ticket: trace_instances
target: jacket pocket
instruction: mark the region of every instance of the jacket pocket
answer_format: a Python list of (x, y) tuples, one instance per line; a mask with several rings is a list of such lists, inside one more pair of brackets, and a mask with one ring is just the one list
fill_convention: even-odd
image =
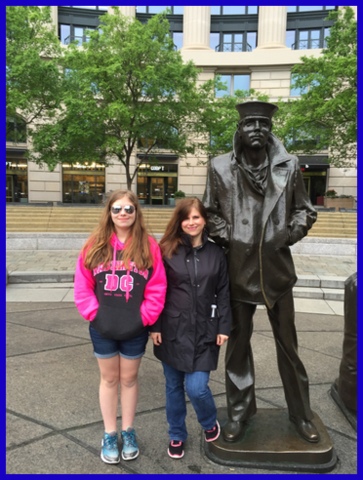
[(162, 314), (161, 319), (161, 329), (162, 337), (168, 340), (172, 341), (176, 339), (178, 330), (179, 329), (181, 312), (179, 311), (169, 309), (165, 309)]
[(218, 332), (218, 327), (219, 319), (218, 317), (212, 318), (210, 317), (206, 319), (205, 340), (208, 343), (215, 343)]
[(140, 335), (145, 329), (144, 325), (143, 325), (140, 313), (136, 316), (134, 310), (130, 311), (123, 309), (121, 310), (117, 308), (106, 305), (100, 305), (96, 317), (91, 323), (93, 328), (106, 338), (117, 340), (126, 340)]

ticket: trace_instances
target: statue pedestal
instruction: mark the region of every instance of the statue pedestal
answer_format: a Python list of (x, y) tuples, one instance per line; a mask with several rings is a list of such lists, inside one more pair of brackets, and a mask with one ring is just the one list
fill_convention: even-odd
[[(313, 444), (302, 439), (296, 431), (294, 425), (289, 421), (287, 409), (258, 409), (257, 413), (250, 419), (240, 440), (233, 442), (224, 441), (222, 433), (217, 441), (209, 443), (205, 442), (205, 453), (208, 458), (217, 464), (250, 468), (304, 472), (323, 473), (331, 471), (337, 463), (337, 457), (327, 431), (319, 417), (314, 413), (313, 421), (320, 435), (320, 442)], [(227, 421), (227, 408), (219, 408), (218, 413), (218, 419), (222, 429)]]

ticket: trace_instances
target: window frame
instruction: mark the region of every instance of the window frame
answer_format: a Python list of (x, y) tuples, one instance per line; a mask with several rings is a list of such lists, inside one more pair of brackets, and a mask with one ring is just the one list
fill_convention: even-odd
[(225, 96), (230, 96), (234, 95), (236, 90), (241, 90), (240, 88), (235, 89), (235, 77), (240, 76), (244, 76), (249, 78), (249, 85), (248, 89), (243, 89), (243, 90), (248, 91), (251, 87), (250, 88), (251, 80), (251, 74), (249, 73), (235, 72), (231, 73), (223, 72), (217, 72), (217, 75), (221, 77), (230, 77), (229, 85), (227, 82), (227, 87), (228, 87), (227, 91), (223, 90), (216, 90), (215, 95), (216, 98), (222, 98)]
[[(6, 142), (8, 143), (23, 144), (27, 144), (27, 124), (25, 120), (19, 115), (11, 116), (6, 117)], [(14, 135), (12, 138), (8, 137), (8, 132)], [(13, 125), (13, 128), (10, 128), (10, 125)], [(22, 128), (18, 128), (18, 126), (21, 127)]]
[[(331, 10), (322, 10), (320, 11), (298, 12), (287, 12), (287, 20), (285, 40), (285, 46), (294, 50), (304, 50), (307, 48), (300, 48), (302, 46), (300, 39), (300, 32), (307, 32), (316, 30), (320, 30), (319, 47), (314, 48), (324, 48), (327, 36), (328, 36), (330, 27), (334, 24), (334, 20), (327, 20), (327, 15)], [(287, 40), (288, 36), (288, 32), (294, 32), (294, 40), (288, 43)], [(308, 43), (309, 46), (311, 50), (310, 44)]]

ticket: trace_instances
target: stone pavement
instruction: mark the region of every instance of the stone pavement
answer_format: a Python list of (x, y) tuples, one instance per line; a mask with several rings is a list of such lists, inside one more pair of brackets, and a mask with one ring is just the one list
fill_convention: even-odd
[[(6, 257), (6, 262), (9, 272), (20, 271), (36, 272), (55, 271), (74, 271), (75, 264), (80, 250), (7, 250)], [(339, 256), (323, 255), (293, 254), (296, 270), (298, 275), (319, 275), (347, 277), (356, 271), (356, 256), (350, 255)]]
[[(137, 460), (113, 466), (104, 464), (99, 457), (103, 427), (98, 401), (98, 368), (93, 355), (86, 322), (80, 317), (73, 303), (73, 272), (78, 250), (8, 250), (6, 260), (9, 277), (6, 289), (7, 311), (7, 432), (6, 473), (11, 474), (111, 474), (116, 473), (157, 474), (165, 473), (176, 474), (226, 474), (287, 473), (283, 471), (222, 465), (212, 462), (205, 454), (201, 429), (189, 403), (187, 423), (189, 433), (184, 459), (172, 460), (166, 454), (168, 439), (165, 412), (164, 381), (161, 364), (154, 356), (150, 341), (140, 369), (140, 395), (135, 423), (141, 452)], [(345, 279), (356, 271), (356, 256), (293, 255), (300, 286), (294, 288), (299, 351), (309, 376), (312, 409), (320, 417), (331, 439), (338, 460), (330, 474), (357, 474), (357, 433), (344, 412), (333, 399), (330, 392), (333, 383), (338, 376), (341, 359), (344, 327), (343, 288)], [(286, 409), (286, 405), (276, 362), (274, 341), (264, 308), (258, 307), (252, 341), (256, 367), (256, 388), (258, 408)], [(211, 386), (218, 408), (225, 408), (225, 392), (223, 367), (224, 351), (222, 347), (218, 370), (211, 374)]]
[[(73, 301), (73, 280), (75, 265), (79, 252), (78, 250), (12, 250), (8, 249), (6, 253), (6, 263), (8, 276), (7, 297), (7, 302), (30, 301), (42, 301), (44, 297), (44, 283), (47, 284), (47, 295), (56, 301)], [(342, 315), (342, 302), (344, 298), (344, 282), (357, 269), (357, 257), (353, 255), (340, 255), (336, 256), (324, 255), (293, 254), (298, 281), (294, 289), (297, 311), (309, 312), (334, 313)], [(41, 291), (38, 287), (42, 287)]]
[[(154, 357), (150, 340), (140, 368), (140, 392), (135, 423), (141, 455), (135, 460), (114, 465), (105, 465), (99, 457), (103, 426), (98, 400), (99, 375), (88, 332), (88, 323), (81, 319), (72, 301), (53, 301), (49, 292), (45, 294), (42, 302), (23, 302), (19, 291), (19, 302), (7, 302), (7, 317), (6, 474), (198, 474), (268, 474), (288, 473), (284, 470), (253, 468), (223, 465), (214, 462), (205, 455), (201, 428), (189, 403), (187, 421), (189, 435), (184, 458), (177, 460), (170, 459), (167, 454), (168, 439), (165, 412), (165, 389), (161, 363)], [(344, 321), (341, 315), (315, 313), (296, 313), (300, 355), (309, 375), (311, 406), (325, 426), (337, 458), (329, 474), (357, 474), (357, 431), (331, 396), (331, 387), (339, 373), (342, 351)], [(254, 333), (252, 339), (256, 368), (257, 409), (281, 409), (287, 420), (286, 404), (276, 364), (274, 341), (265, 311), (262, 307), (256, 311)], [(210, 385), (218, 408), (225, 408), (225, 392), (223, 362), (225, 349), (222, 347), (218, 369), (212, 373)], [(305, 441), (297, 437), (297, 442), (303, 442), (306, 449)]]

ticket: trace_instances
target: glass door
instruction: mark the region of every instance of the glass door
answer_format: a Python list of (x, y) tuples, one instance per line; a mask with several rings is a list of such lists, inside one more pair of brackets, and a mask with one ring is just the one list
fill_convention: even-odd
[(164, 201), (164, 177), (151, 177), (151, 204), (154, 205), (163, 205)]
[(6, 202), (12, 202), (14, 201), (13, 192), (13, 176), (11, 175), (6, 175)]

